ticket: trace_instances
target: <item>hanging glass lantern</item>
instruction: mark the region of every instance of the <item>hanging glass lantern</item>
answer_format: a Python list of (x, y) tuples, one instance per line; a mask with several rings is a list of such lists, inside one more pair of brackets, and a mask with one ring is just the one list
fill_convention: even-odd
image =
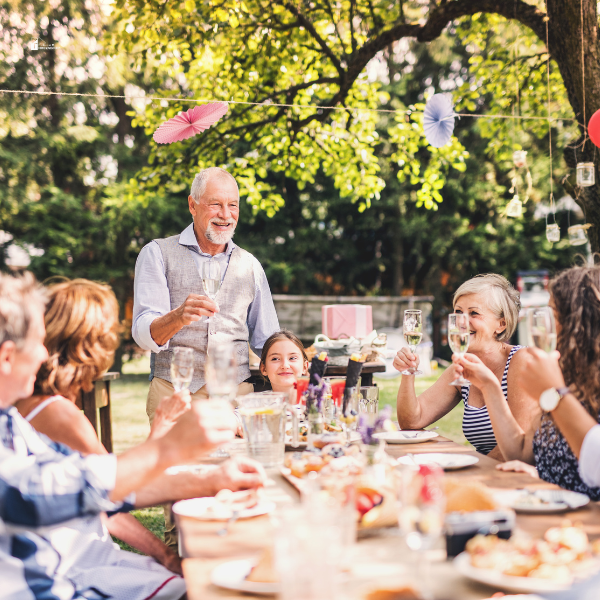
[(515, 195), (508, 204), (506, 208), (506, 216), (514, 218), (518, 218), (522, 217), (523, 210), (523, 206), (521, 201), (518, 195)]
[(573, 225), (568, 228), (568, 236), (571, 246), (578, 246), (586, 244), (588, 242), (587, 229), (592, 225), (587, 224), (583, 225)]
[(553, 224), (546, 224), (546, 237), (549, 242), (554, 243), (560, 241), (560, 227), (555, 223)]
[(521, 150), (517, 150), (513, 152), (513, 162), (516, 168), (520, 168), (525, 167), (527, 163), (527, 151)]
[(578, 163), (576, 168), (577, 178), (576, 176), (577, 185), (580, 187), (589, 187), (595, 185), (595, 166), (593, 162), (585, 162), (583, 163)]

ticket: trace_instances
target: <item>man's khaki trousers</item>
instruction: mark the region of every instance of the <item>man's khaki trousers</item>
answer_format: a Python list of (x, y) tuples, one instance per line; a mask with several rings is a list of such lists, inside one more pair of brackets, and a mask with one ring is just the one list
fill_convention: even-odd
[[(152, 424), (157, 406), (163, 397), (170, 396), (174, 394), (174, 389), (171, 383), (160, 378), (154, 377), (151, 382), (147, 399), (146, 411), (149, 418), (150, 424)], [(171, 514), (171, 510), (172, 502), (164, 505), (165, 529), (165, 543), (174, 550), (178, 552), (178, 536), (174, 521)], [(252, 384), (244, 382), (238, 385), (237, 396), (245, 395), (253, 392), (254, 389)], [(196, 392), (191, 395), (193, 400), (197, 400), (208, 399), (208, 393), (205, 385)]]

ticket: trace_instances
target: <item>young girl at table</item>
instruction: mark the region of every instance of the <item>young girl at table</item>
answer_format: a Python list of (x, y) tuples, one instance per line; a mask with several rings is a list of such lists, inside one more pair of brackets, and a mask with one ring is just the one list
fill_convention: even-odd
[(261, 355), (260, 364), (260, 371), (264, 378), (270, 382), (273, 391), (288, 394), (293, 388), (299, 377), (308, 374), (309, 361), (302, 343), (295, 334), (287, 330), (283, 329), (271, 335), (264, 344)]
[[(600, 476), (596, 476), (598, 459), (596, 451), (584, 461), (582, 450), (597, 435), (600, 405), (600, 267), (574, 267), (559, 274), (550, 283), (550, 306), (553, 310), (556, 322), (558, 352), (547, 356), (536, 349), (529, 349), (522, 355), (525, 360), (519, 383), (522, 390), (540, 400), (536, 417), (529, 428), (521, 427), (503, 401), (497, 380), (479, 358), (469, 353), (456, 362), (458, 368), (483, 394), (500, 449), (510, 464), (498, 466), (504, 470), (524, 470), (516, 460), (535, 465), (540, 478), (566, 489), (586, 494), (593, 500), (600, 500)], [(584, 445), (584, 439), (592, 432), (591, 436)], [(582, 465), (577, 463), (582, 452)]]

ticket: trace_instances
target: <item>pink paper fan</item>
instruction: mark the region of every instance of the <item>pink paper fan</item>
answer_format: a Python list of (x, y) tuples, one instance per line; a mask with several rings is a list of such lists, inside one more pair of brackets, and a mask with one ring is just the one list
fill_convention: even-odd
[(207, 129), (228, 112), (228, 103), (224, 102), (216, 102), (208, 104), (196, 106), (195, 108), (180, 113), (171, 119), (161, 124), (153, 134), (153, 138), (157, 143), (166, 144), (184, 140), (198, 133)]

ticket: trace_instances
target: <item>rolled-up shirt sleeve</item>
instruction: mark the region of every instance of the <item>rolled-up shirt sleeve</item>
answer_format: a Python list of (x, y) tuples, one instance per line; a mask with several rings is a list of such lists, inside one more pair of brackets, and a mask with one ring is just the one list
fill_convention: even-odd
[(146, 245), (141, 251), (136, 262), (134, 285), (134, 303), (132, 321), (132, 335), (136, 343), (143, 349), (157, 353), (170, 347), (168, 341), (160, 347), (153, 339), (150, 330), (151, 323), (158, 317), (165, 316), (171, 309), (169, 292), (162, 255), (160, 248), (157, 243), (153, 241)]
[(266, 275), (258, 260), (254, 261), (255, 294), (254, 298), (248, 310), (247, 324), (248, 324), (250, 347), (259, 357), (266, 340), (274, 333), (279, 330), (279, 323)]
[(600, 425), (597, 425), (588, 431), (584, 439), (581, 449), (579, 460), (579, 472), (582, 479), (589, 487), (600, 487)]
[[(113, 455), (93, 455), (83, 457), (77, 453), (67, 455), (55, 451), (49, 447), (41, 454), (20, 455), (0, 444), (0, 519), (6, 523), (34, 528), (59, 523), (74, 518), (106, 511), (119, 510), (123, 504), (110, 501), (109, 494), (115, 486), (117, 457)], [(128, 497), (128, 501), (136, 500)]]

